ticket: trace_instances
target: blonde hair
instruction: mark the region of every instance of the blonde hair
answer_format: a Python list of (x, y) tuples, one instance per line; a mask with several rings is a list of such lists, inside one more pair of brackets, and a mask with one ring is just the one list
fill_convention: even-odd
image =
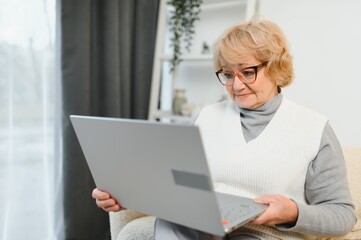
[(217, 70), (221, 68), (224, 61), (231, 64), (239, 64), (239, 59), (241, 56), (250, 55), (262, 62), (267, 62), (265, 74), (270, 77), (279, 87), (284, 87), (290, 85), (294, 78), (293, 59), (290, 53), (287, 41), (284, 34), (278, 25), (268, 20), (259, 20), (254, 18), (249, 21), (232, 27), (222, 36), (214, 46), (214, 54), (215, 66)]

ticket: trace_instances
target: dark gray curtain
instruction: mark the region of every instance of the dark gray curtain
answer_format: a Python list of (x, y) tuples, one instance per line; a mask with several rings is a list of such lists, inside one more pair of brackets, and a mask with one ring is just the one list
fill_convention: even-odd
[(135, 118), (143, 119), (147, 117), (151, 82), (153, 55), (155, 42), (158, 8), (158, 0), (60, 0), (60, 6), (61, 48), (60, 52), (61, 57), (62, 127), (62, 168), (63, 198), (58, 200), (63, 208), (62, 214), (65, 221), (58, 219), (57, 234), (58, 239), (68, 239), (91, 240), (110, 239), (109, 223), (108, 214), (96, 207), (95, 202), (91, 197), (91, 193), (95, 185), (68, 117), (72, 114), (100, 116)]

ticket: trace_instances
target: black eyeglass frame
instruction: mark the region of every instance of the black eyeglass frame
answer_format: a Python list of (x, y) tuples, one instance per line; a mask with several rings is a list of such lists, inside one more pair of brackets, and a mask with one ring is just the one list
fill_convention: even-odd
[[(223, 69), (221, 69), (215, 72), (217, 78), (222, 85), (226, 86), (233, 85), (235, 77), (237, 76), (242, 83), (247, 84), (251, 84), (255, 82), (256, 81), (258, 72), (260, 68), (266, 66), (268, 62), (264, 62), (260, 64), (258, 64), (258, 65), (245, 68), (236, 73), (234, 73), (234, 77), (232, 82), (230, 84), (226, 84), (222, 82), (219, 76), (219, 74), (223, 73)], [(246, 70), (249, 69), (253, 69), (255, 72), (255, 77), (253, 81), (251, 82), (244, 83), (242, 76), (238, 74), (240, 73), (238, 72)]]

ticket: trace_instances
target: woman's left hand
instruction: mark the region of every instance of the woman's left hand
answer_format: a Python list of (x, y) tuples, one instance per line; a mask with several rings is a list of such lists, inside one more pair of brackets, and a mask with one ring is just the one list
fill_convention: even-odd
[(273, 225), (285, 223), (296, 223), (298, 216), (298, 208), (296, 203), (292, 200), (280, 195), (264, 195), (253, 200), (258, 203), (269, 205), (265, 212), (261, 214), (258, 218), (250, 222), (251, 224), (264, 225), (272, 226)]

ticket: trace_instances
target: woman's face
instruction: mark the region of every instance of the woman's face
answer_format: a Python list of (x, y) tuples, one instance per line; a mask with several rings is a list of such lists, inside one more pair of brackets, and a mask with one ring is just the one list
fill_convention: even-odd
[[(276, 83), (269, 78), (265, 74), (265, 67), (259, 67), (256, 80), (252, 83), (248, 84), (245, 84), (239, 80), (240, 79), (236, 76), (232, 85), (227, 85), (226, 88), (231, 98), (239, 107), (244, 108), (251, 109), (255, 109), (261, 106), (278, 94), (277, 87)], [(222, 61), (222, 66), (223, 71), (229, 71), (237, 73), (243, 69), (261, 64), (262, 63), (251, 56), (246, 56), (239, 59), (239, 64), (235, 65), (230, 64)]]

